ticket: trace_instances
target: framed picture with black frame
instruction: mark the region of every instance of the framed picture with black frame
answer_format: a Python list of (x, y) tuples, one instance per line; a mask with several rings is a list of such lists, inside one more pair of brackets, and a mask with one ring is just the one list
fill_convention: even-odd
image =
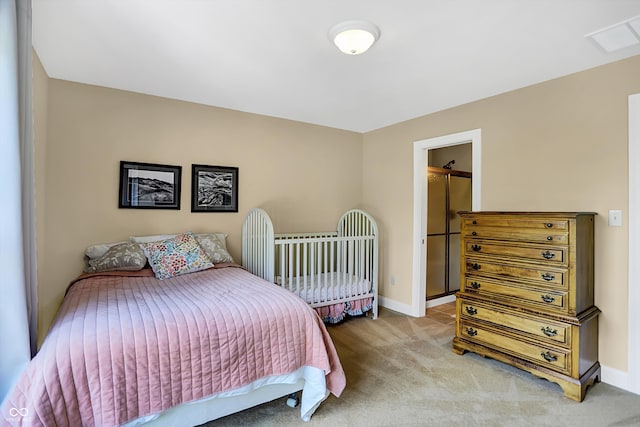
[(192, 164), (192, 185), (191, 208), (191, 212), (238, 212), (238, 175), (239, 171), (237, 167), (215, 166)]
[(178, 166), (124, 161), (120, 161), (119, 208), (152, 209), (180, 209), (181, 183), (182, 166)]

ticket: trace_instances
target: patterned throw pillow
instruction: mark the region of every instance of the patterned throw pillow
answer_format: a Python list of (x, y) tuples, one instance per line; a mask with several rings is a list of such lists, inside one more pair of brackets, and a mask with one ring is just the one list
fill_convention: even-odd
[(192, 232), (188, 232), (174, 237), (175, 238), (139, 244), (147, 257), (156, 277), (161, 280), (188, 273), (199, 271), (213, 267), (213, 264), (196, 240)]
[(111, 248), (114, 246), (122, 244), (128, 241), (120, 241), (118, 242), (108, 243), (104, 243), (93, 245), (87, 248), (85, 252), (85, 256), (90, 259), (93, 259), (101, 257)]
[(235, 262), (227, 250), (225, 243), (220, 241), (220, 236), (217, 234), (211, 233), (213, 234), (197, 234), (196, 239), (200, 245), (214, 264), (230, 262)]
[(119, 270), (135, 271), (140, 270), (146, 265), (147, 259), (141, 247), (136, 242), (123, 242), (109, 247), (103, 255), (89, 260), (85, 268), (85, 272), (90, 273)]

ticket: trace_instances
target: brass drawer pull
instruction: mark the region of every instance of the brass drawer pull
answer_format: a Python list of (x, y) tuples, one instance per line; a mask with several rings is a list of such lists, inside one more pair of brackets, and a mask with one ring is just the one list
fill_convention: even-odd
[(541, 327), (541, 330), (546, 336), (551, 337), (556, 336), (558, 332), (557, 333), (557, 329), (552, 329), (551, 327), (547, 326), (545, 327)]
[(476, 244), (472, 245), (472, 247), (471, 247), (473, 251), (478, 252), (481, 250), (481, 246), (479, 245), (474, 245)]
[(474, 270), (479, 270), (481, 269), (481, 265), (477, 263), (473, 263), (472, 265), (471, 263), (471, 268)]
[(558, 360), (558, 356), (555, 355), (548, 351), (545, 353), (541, 353), (541, 356), (548, 362), (555, 362)]
[(473, 220), (472, 223), (473, 225), (477, 225), (477, 220)]
[(541, 256), (546, 259), (549, 260), (554, 258), (555, 256), (555, 254), (547, 250), (547, 251), (542, 253)]
[(552, 241), (553, 240), (553, 236), (547, 236), (546, 240), (548, 241)]
[(471, 283), (471, 287), (474, 289), (479, 289), (481, 287), (480, 283), (474, 281), (474, 282)]
[(470, 327), (466, 328), (466, 333), (470, 336), (476, 336), (478, 332), (472, 328), (468, 328)]
[(553, 226), (553, 224), (551, 223), (547, 223), (544, 225), (548, 228), (552, 228)]
[(541, 299), (546, 303), (551, 303), (555, 301), (555, 298), (553, 296), (546, 294), (548, 295), (541, 295)]
[(555, 279), (555, 276), (553, 274), (549, 273), (545, 273), (541, 275), (542, 279), (544, 279), (546, 281), (551, 281)]
[(466, 306), (465, 309), (467, 313), (468, 314), (472, 316), (476, 314), (477, 314), (477, 309), (476, 309), (471, 306)]

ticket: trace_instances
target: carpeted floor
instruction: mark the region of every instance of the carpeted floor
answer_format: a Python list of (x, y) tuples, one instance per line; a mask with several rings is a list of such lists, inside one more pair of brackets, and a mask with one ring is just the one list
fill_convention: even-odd
[[(378, 319), (358, 318), (328, 328), (341, 359), (347, 378), (347, 387), (340, 398), (331, 395), (318, 409), (307, 425), (328, 426), (569, 426), (591, 427), (616, 426), (640, 426), (640, 397), (603, 383), (598, 383), (588, 390), (585, 400), (581, 404), (563, 397), (559, 386), (504, 364), (469, 353), (459, 357), (451, 351), (451, 342), (454, 332), (454, 308), (449, 304), (429, 310), (427, 318), (411, 318), (382, 309)], [(207, 427), (226, 426), (269, 426), (304, 425), (300, 418), (299, 408), (293, 409), (286, 406), (283, 398), (206, 424)]]

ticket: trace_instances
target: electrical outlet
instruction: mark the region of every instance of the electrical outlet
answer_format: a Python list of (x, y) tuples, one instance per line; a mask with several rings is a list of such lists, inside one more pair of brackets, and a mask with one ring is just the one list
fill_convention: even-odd
[(392, 286), (395, 286), (396, 284), (396, 279), (395, 275), (391, 275), (390, 282)]

